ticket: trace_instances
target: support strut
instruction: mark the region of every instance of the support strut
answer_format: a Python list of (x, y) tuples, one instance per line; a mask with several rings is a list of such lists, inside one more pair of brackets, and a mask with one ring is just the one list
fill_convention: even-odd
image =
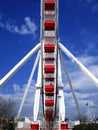
[(24, 104), (25, 100), (27, 96), (27, 94), (31, 84), (33, 76), (37, 66), (39, 60), (40, 52), (41, 51), (39, 51), (37, 56), (33, 67), (28, 81), (25, 91), (21, 104), (18, 112), (17, 118), (19, 118)]
[(0, 87), (2, 87), (7, 81), (8, 80), (22, 67), (31, 57), (40, 47), (40, 43), (36, 45), (24, 58), (11, 69), (0, 81)]
[(81, 115), (79, 105), (74, 91), (70, 77), (68, 73), (68, 71), (65, 63), (63, 58), (61, 54), (61, 51), (60, 54), (60, 58), (63, 65), (64, 70), (68, 81), (69, 83), (70, 88), (74, 99), (77, 109), (80, 119), (81, 119)]
[(59, 42), (59, 46), (64, 53), (76, 64), (78, 65), (78, 66), (84, 74), (85, 74), (93, 81), (97, 88), (98, 86), (98, 79), (85, 67), (73, 54), (65, 47), (60, 43)]

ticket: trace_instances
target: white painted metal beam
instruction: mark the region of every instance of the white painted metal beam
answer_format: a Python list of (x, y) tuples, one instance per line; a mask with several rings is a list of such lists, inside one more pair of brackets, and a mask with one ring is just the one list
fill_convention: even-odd
[(0, 81), (0, 87), (4, 85), (7, 81), (8, 80), (22, 67), (31, 57), (40, 47), (40, 43), (36, 45), (24, 58), (11, 69)]
[(60, 43), (59, 42), (59, 46), (64, 53), (76, 64), (79, 66), (79, 67), (84, 73), (85, 74), (93, 81), (97, 88), (98, 86), (98, 79), (85, 67), (73, 54), (65, 47)]
[(40, 51), (39, 51), (37, 56), (33, 67), (28, 81), (25, 91), (22, 101), (20, 105), (20, 107), (18, 113), (17, 118), (19, 118), (22, 110), (23, 108), (24, 103), (27, 96), (27, 94), (31, 84), (33, 76), (37, 66), (39, 59), (40, 55)]
[(58, 51), (58, 91), (59, 105), (59, 120), (61, 121), (65, 121), (65, 107), (64, 96), (63, 87), (62, 78), (61, 68), (61, 64), (60, 60), (61, 62), (60, 58), (59, 49)]
[(41, 76), (42, 76), (41, 72), (42, 73), (41, 69), (42, 71), (41, 62), (41, 55), (40, 57), (39, 63), (38, 67), (39, 65), (38, 71), (38, 75), (37, 73), (38, 77), (37, 78), (36, 89), (34, 101), (34, 107), (33, 111), (34, 121), (37, 121), (38, 117), (39, 108), (40, 102), (40, 96), (42, 84), (42, 83), (41, 79), (42, 80)]
[(70, 77), (68, 73), (68, 71), (66, 65), (62, 56), (60, 52), (60, 58), (63, 65), (64, 70), (68, 81), (69, 83), (70, 88), (74, 99), (76, 106), (80, 119), (82, 119), (81, 116), (81, 114), (79, 106), (78, 101), (75, 94), (72, 84)]
[[(42, 64), (41, 64), (41, 55), (40, 54), (39, 65), (38, 65), (37, 83), (36, 83), (36, 88), (42, 87)], [(40, 53), (41, 54), (41, 53)]]
[(33, 112), (34, 116), (34, 122), (37, 121), (38, 117), (39, 108), (40, 100), (40, 93), (41, 89), (39, 88), (37, 88), (35, 93), (34, 106)]
[(65, 121), (65, 108), (64, 95), (63, 88), (59, 88), (58, 92), (59, 90), (59, 96), (58, 94), (59, 100), (59, 120), (61, 121)]
[(61, 87), (63, 88), (64, 84), (63, 86), (62, 78), (62, 74), (61, 69), (62, 71), (61, 66), (61, 61), (60, 63), (61, 59), (60, 61), (59, 49), (58, 52), (58, 87), (62, 88)]

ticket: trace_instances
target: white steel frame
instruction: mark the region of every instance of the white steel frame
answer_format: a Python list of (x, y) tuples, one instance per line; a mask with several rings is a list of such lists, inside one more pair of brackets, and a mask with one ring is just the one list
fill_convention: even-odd
[(59, 46), (62, 51), (76, 64), (78, 65), (78, 66), (84, 74), (86, 74), (93, 82), (96, 86), (97, 88), (98, 86), (98, 80), (86, 67), (73, 55), (63, 44), (59, 43)]
[(76, 97), (72, 84), (70, 77), (68, 73), (68, 71), (65, 63), (63, 58), (61, 54), (61, 51), (60, 54), (61, 61), (63, 65), (64, 70), (68, 81), (69, 83), (70, 88), (74, 99), (77, 109), (80, 119), (82, 119), (80, 110), (77, 98)]
[(22, 67), (32, 56), (40, 47), (40, 43), (36, 45), (24, 58), (11, 69), (0, 81), (0, 87), (4, 85), (7, 81), (8, 80)]
[[(19, 63), (15, 65), (15, 67), (4, 76), (0, 81), (0, 87), (4, 85), (4, 83), (6, 83), (8, 79), (9, 79), (24, 65), (38, 49), (40, 49), (41, 44), (39, 44), (33, 48)], [(60, 43), (59, 42), (59, 46), (58, 50), (60, 48), (73, 62), (79, 66), (79, 67), (84, 73), (85, 74), (94, 82), (97, 87), (98, 87), (98, 79), (83, 65), (69, 50)], [(39, 77), (37, 80), (37, 84), (35, 96), (34, 111), (34, 121), (36, 121), (38, 117), (39, 105), (40, 100), (41, 86), (42, 86), (41, 83), (41, 74), (42, 73), (38, 73), (38, 77)], [(65, 115), (65, 108), (64, 99), (63, 88), (62, 86), (60, 90), (59, 88), (59, 96), (62, 98), (58, 101), (60, 101), (59, 104), (60, 104), (64, 104), (62, 106), (63, 109), (60, 109), (59, 115), (61, 115), (61, 121), (64, 121)], [(24, 100), (26, 97), (29, 86), (31, 82), (31, 80), (33, 76), (33, 74), (35, 70), (36, 66), (38, 62), (38, 57), (35, 62), (35, 64), (31, 73), (29, 80), (27, 87), (28, 85), (28, 87), (25, 92), (24, 97), (21, 104), (23, 104), (20, 106), (22, 106), (21, 108), (23, 107), (24, 101)], [(73, 90), (70, 84), (71, 90), (72, 92), (75, 100), (76, 100), (74, 91)], [(40, 57), (39, 67), (40, 65), (39, 70), (41, 72), (41, 59)], [(22, 109), (20, 109), (20, 112), (18, 112), (18, 116), (19, 118)], [(79, 107), (77, 101), (75, 102), (77, 106)], [(69, 78), (68, 74), (67, 75), (67, 71), (66, 70), (67, 78)], [(60, 108), (62, 107), (59, 105), (59, 109)], [(78, 112), (79, 112), (79, 108), (78, 107)], [(60, 66), (59, 69), (61, 69)], [(60, 88), (60, 86), (57, 87)], [(61, 80), (60, 83), (61, 85)], [(69, 80), (71, 79), (67, 79)], [(64, 65), (65, 67), (65, 64)], [(71, 84), (71, 81), (70, 82)]]
[(40, 51), (39, 51), (37, 56), (33, 67), (28, 81), (25, 91), (22, 101), (20, 105), (20, 107), (18, 113), (17, 118), (19, 118), (22, 111), (22, 110), (24, 103), (25, 100), (27, 96), (28, 91), (30, 87), (33, 77), (35, 71), (39, 60), (40, 55)]
[[(82, 64), (69, 50), (60, 43), (59, 44), (58, 37), (58, 15), (59, 7), (58, 9), (59, 2), (58, 4), (59, 0), (55, 1), (56, 5), (56, 9), (54, 10), (55, 16), (54, 18), (55, 22), (55, 29), (52, 31), (48, 31), (44, 30), (44, 28), (43, 21), (46, 20), (45, 18), (43, 6), (44, 6), (43, 0), (41, 0), (41, 6), (40, 15), (41, 19), (40, 20), (40, 39), (41, 43), (37, 44), (25, 57), (10, 70), (0, 81), (0, 87), (2, 87), (17, 71), (32, 57), (35, 52), (39, 50), (38, 54), (37, 56), (33, 67), (27, 84), (22, 101), (20, 105), (18, 113), (17, 118), (19, 118), (25, 101), (28, 91), (30, 87), (30, 85), (32, 81), (33, 76), (37, 66), (39, 60), (38, 76), (37, 79), (35, 95), (34, 104), (33, 114), (34, 116), (34, 121), (35, 123), (38, 119), (38, 115), (40, 103), (40, 98), (41, 94), (44, 94), (43, 97), (44, 100), (43, 107), (45, 111), (45, 100), (46, 98), (44, 93), (42, 93), (42, 87), (44, 82), (41, 80), (43, 80), (44, 70), (43, 66), (44, 66), (43, 56), (44, 52), (44, 36), (50, 35), (53, 36), (53, 35), (55, 36), (55, 40), (56, 46), (55, 51), (56, 59), (54, 65), (56, 66), (55, 75), (55, 84), (57, 91), (55, 89), (54, 101), (56, 102), (57, 99), (55, 98), (59, 98), (59, 121), (65, 121), (65, 116), (66, 118), (65, 111), (65, 107), (64, 96), (63, 87), (61, 70), (61, 63), (62, 62), (63, 67), (68, 81), (69, 83), (70, 88), (74, 98), (75, 102), (80, 118), (81, 120), (81, 115), (78, 102), (72, 85), (71, 80), (68, 73), (66, 65), (60, 52), (60, 48), (75, 64), (77, 64), (80, 69), (95, 83), (96, 87), (98, 87), (98, 79)], [(60, 62), (60, 59), (62, 61)], [(55, 92), (59, 91), (58, 92), (58, 93)], [(56, 108), (56, 106), (53, 107)]]

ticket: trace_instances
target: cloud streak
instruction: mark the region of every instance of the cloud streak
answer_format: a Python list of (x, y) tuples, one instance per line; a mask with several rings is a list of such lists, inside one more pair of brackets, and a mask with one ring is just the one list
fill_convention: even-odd
[(36, 32), (37, 28), (34, 22), (31, 21), (30, 17), (25, 17), (24, 20), (25, 24), (22, 24), (20, 27), (9, 22), (8, 21), (4, 23), (0, 22), (0, 27), (4, 28), (10, 32), (12, 33), (16, 33), (20, 35), (24, 35), (28, 34), (29, 35), (33, 35), (35, 37), (36, 36)]
[[(97, 107), (95, 107), (95, 111), (97, 114), (98, 116), (97, 108), (98, 110), (98, 105), (97, 101), (98, 97), (98, 89), (92, 81), (86, 76), (85, 75), (85, 74), (81, 72), (81, 70), (72, 63), (71, 65), (69, 60), (68, 62), (67, 60), (67, 64), (69, 72), (69, 73), (73, 87), (74, 90), (78, 101), (79, 103), (80, 108), (84, 109), (83, 110), (83, 112), (86, 104), (86, 103), (90, 103)], [(98, 65), (96, 64), (98, 61), (98, 57), (96, 56), (88, 56), (84, 55), (86, 56), (80, 56), (76, 58), (80, 60), (79, 61), (85, 65), (86, 65), (86, 66), (98, 79), (98, 73), (97, 68), (98, 70)], [(72, 110), (75, 106), (75, 103), (73, 98), (72, 93), (69, 86), (68, 81), (66, 79), (66, 75), (64, 78), (65, 73), (63, 71), (63, 76), (64, 86), (65, 100), (65, 104), (67, 109), (71, 109), (72, 107)], [(69, 69), (69, 67), (71, 68), (73, 69)], [(69, 110), (66, 111), (69, 112)]]
[[(18, 113), (19, 107), (21, 102), (26, 88), (26, 84), (22, 86), (21, 86), (18, 84), (13, 84), (12, 88), (13, 92), (11, 94), (10, 92), (6, 94), (2, 92), (0, 92), (0, 96), (3, 98), (8, 99), (14, 99), (12, 100), (16, 102), (17, 111), (15, 112)], [(23, 114), (20, 116), (25, 116), (25, 111), (26, 113), (26, 115), (29, 116), (33, 114), (33, 110), (32, 110), (34, 105), (34, 101), (35, 89), (35, 81), (32, 81), (31, 85), (28, 91), (28, 93), (26, 99), (24, 103), (23, 109), (21, 114)], [(2, 89), (4, 89), (3, 87)]]
[(94, 12), (98, 11), (98, 1), (96, 0), (86, 0), (86, 3), (91, 6), (93, 12)]

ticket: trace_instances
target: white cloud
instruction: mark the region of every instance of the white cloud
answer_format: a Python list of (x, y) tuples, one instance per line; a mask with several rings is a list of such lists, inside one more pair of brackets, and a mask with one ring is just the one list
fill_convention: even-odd
[(4, 25), (4, 24), (0, 22), (0, 27), (2, 27), (3, 29)]
[[(86, 105), (86, 103), (93, 104), (91, 105), (96, 106), (95, 110), (95, 114), (96, 112), (98, 115), (97, 108), (98, 110), (98, 105), (97, 101), (98, 97), (98, 89), (92, 81), (93, 80), (91, 80), (82, 72), (81, 71), (77, 66), (77, 69), (74, 63), (70, 64), (69, 60), (67, 64), (69, 72), (69, 73), (73, 87), (74, 90), (79, 104), (80, 108), (82, 108), (83, 113), (84, 112)], [(96, 56), (88, 56), (84, 55), (86, 56), (77, 57), (81, 63), (83, 63), (98, 79), (98, 57)], [(64, 85), (65, 99), (65, 104), (67, 109), (68, 107), (67, 112), (69, 112), (71, 108), (75, 109), (76, 107), (75, 102), (72, 95), (70, 88), (65, 76), (64, 75), (64, 71), (63, 74), (63, 79), (65, 79)], [(69, 67), (73, 68), (70, 71)]]
[[(26, 88), (27, 87), (26, 84), (21, 87), (19, 85), (15, 84), (13, 85), (14, 91), (15, 99), (19, 100), (22, 99), (23, 96)], [(26, 102), (31, 103), (31, 99), (34, 97), (35, 87), (34, 85), (31, 85), (28, 91), (27, 98), (26, 97)], [(32, 96), (31, 97), (31, 95), (32, 95)]]
[(31, 21), (30, 17), (26, 17), (24, 18), (25, 24), (22, 24), (20, 27), (9, 22), (6, 22), (5, 24), (1, 22), (0, 23), (0, 27), (4, 28), (10, 32), (20, 34), (20, 35), (31, 34), (35, 37), (36, 36), (35, 31), (36, 33), (37, 28), (34, 22), (32, 21)]
[(13, 84), (14, 93), (15, 92), (20, 91), (20, 86), (16, 84)]
[(91, 4), (95, 1), (93, 0), (87, 0), (85, 1), (89, 4)]
[(98, 56), (87, 56), (85, 55), (81, 57), (77, 57), (79, 61), (83, 64), (87, 66), (88, 65), (94, 64), (97, 60), (98, 62), (97, 58), (98, 60)]
[[(98, 38), (98, 34), (97, 34), (93, 31), (84, 27), (80, 32), (80, 36), (81, 36), (82, 43), (84, 43), (85, 47), (84, 51), (83, 49), (84, 54), (88, 54), (91, 53), (92, 55), (92, 50), (94, 50), (93, 53), (97, 53), (96, 48), (97, 48)], [(86, 43), (86, 44), (85, 45), (85, 43)]]
[[(96, 85), (93, 83), (92, 82), (86, 75), (82, 72), (81, 71), (77, 65), (73, 64), (68, 65), (70, 64), (68, 63), (67, 62), (67, 66), (71, 68), (72, 68), (69, 72), (69, 74), (71, 78), (73, 85), (75, 88), (76, 89), (81, 89), (82, 91), (83, 87), (85, 91), (86, 90), (88, 86), (88, 90), (90, 88), (94, 88), (92, 86)], [(91, 70), (91, 74), (92, 72), (97, 78), (98, 76), (98, 70), (97, 72), (98, 67), (97, 62), (98, 64), (98, 57), (96, 56), (84, 56), (82, 57), (78, 57), (76, 58), (80, 60), (79, 61), (87, 67), (90, 72)], [(68, 86), (67, 84), (66, 86)]]
[(95, 0), (86, 0), (86, 3), (91, 6), (93, 12), (94, 12), (98, 11), (98, 2)]
[(98, 3), (96, 4), (94, 4), (92, 10), (93, 8), (93, 12), (98, 11)]
[[(75, 92), (77, 98), (79, 102), (79, 104), (84, 105), (85, 103), (90, 102), (91, 102), (91, 98), (96, 97), (98, 97), (98, 92), (91, 93), (87, 93)], [(71, 107), (74, 102), (73, 96), (71, 92), (69, 93), (65, 92), (65, 98), (66, 96), (65, 101), (67, 98), (68, 101), (68, 105), (69, 103)], [(81, 103), (82, 101), (82, 104)]]
[[(13, 88), (12, 86), (13, 90), (14, 91), (10, 93), (10, 92), (6, 94), (2, 92), (0, 92), (0, 96), (6, 99), (11, 99), (16, 102), (17, 106), (16, 105), (17, 109), (16, 112), (18, 112), (19, 108), (21, 102), (26, 88), (26, 84), (22, 86), (21, 86), (17, 84), (13, 84)], [(26, 115), (29, 116), (33, 113), (33, 109), (32, 111), (34, 105), (34, 101), (35, 89), (35, 81), (32, 81), (30, 88), (29, 88), (27, 96), (25, 101), (24, 104), (22, 112), (22, 116), (25, 116), (25, 111), (26, 113)], [(5, 88), (3, 88), (1, 89), (5, 91)]]
[[(82, 100), (89, 99), (92, 97), (98, 96), (98, 92), (90, 93), (82, 93), (76, 92), (76, 94), (78, 98), (78, 99)], [(82, 96), (81, 97), (81, 95), (82, 95)]]

